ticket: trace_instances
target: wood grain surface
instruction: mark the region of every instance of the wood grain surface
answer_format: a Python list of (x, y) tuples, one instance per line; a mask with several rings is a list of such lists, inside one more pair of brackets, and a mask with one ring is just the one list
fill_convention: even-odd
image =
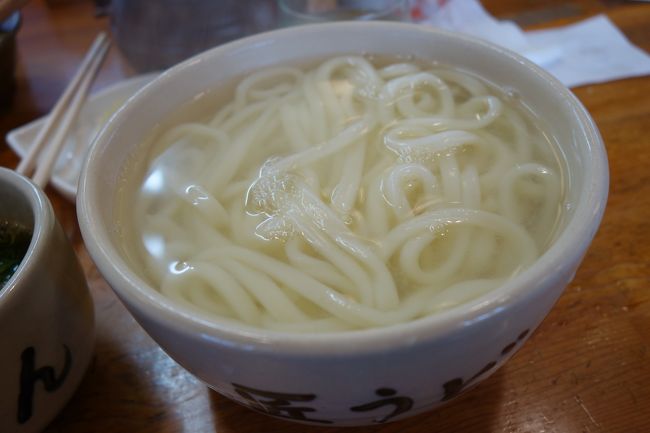
[[(650, 157), (650, 76), (576, 88), (574, 92), (591, 112), (605, 140), (610, 162), (611, 184), (609, 201), (601, 227), (574, 280), (538, 330), (512, 360), (482, 384), (442, 409), (396, 423), (355, 429), (359, 432), (523, 432), (603, 432), (650, 433)], [(274, 419), (250, 411), (214, 393), (167, 357), (133, 320), (94, 267), (81, 240), (74, 205), (50, 188), (46, 190), (64, 227), (81, 260), (93, 294), (97, 315), (97, 339), (94, 360), (76, 395), (45, 432), (81, 433), (210, 432), (228, 433), (291, 432), (336, 432), (344, 429), (310, 427)], [(98, 30), (110, 28), (108, 18), (95, 16), (94, 3), (86, 1), (48, 3), (33, 0), (23, 10), (23, 23), (18, 38), (18, 63), (16, 97), (12, 107), (0, 114), (0, 135), (46, 113), (52, 107)], [(606, 13), (635, 44), (650, 52), (650, 3), (616, 1), (491, 1), (483, 2), (492, 14), (536, 28), (570, 23), (597, 13)], [(98, 89), (133, 73), (114, 47), (94, 87)], [(4, 142), (0, 146), (0, 165), (14, 168), (19, 160)]]

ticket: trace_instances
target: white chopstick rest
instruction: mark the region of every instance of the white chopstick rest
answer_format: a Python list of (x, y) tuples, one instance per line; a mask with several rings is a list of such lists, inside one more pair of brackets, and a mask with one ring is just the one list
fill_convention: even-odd
[[(109, 48), (110, 42), (105, 32), (101, 32), (94, 41), (76, 73), (53, 108), (45, 123), (32, 144), (28, 153), (15, 170), (20, 174), (27, 175), (32, 171), (37, 158), (45, 143), (49, 142), (42, 160), (38, 162), (38, 167), (32, 179), (40, 188), (47, 184), (54, 164), (72, 124), (76, 118), (84, 102), (90, 87)], [(52, 133), (56, 125), (56, 130)]]

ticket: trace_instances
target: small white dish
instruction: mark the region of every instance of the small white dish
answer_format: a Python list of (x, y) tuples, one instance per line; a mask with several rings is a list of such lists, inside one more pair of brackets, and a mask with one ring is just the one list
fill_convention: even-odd
[[(157, 72), (137, 76), (120, 81), (91, 95), (86, 102), (81, 111), (77, 120), (70, 133), (53, 170), (52, 183), (57, 190), (70, 201), (74, 202), (76, 198), (78, 180), (87, 151), (93, 139), (115, 111), (130, 97), (159, 74)], [(23, 159), (26, 155), (39, 130), (43, 127), (46, 117), (44, 116), (9, 132), (6, 137), (6, 141), (15, 153)]]

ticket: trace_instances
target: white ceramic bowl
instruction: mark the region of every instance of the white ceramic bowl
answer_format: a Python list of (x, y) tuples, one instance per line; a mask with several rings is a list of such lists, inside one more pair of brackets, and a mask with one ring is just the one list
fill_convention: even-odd
[[(505, 362), (537, 327), (572, 278), (600, 222), (608, 191), (608, 169), (603, 143), (591, 118), (573, 94), (547, 73), (514, 53), (476, 40), (416, 25), (377, 22), (373, 23), (339, 23), (297, 27), (251, 37), (213, 49), (170, 69), (139, 92), (115, 115), (93, 145), (79, 185), (78, 210), (83, 237), (99, 269), (141, 325), (172, 358), (217, 391), (245, 405), (276, 416), (318, 424), (358, 425), (395, 420), (437, 407), (490, 375)], [(472, 71), (499, 86), (517, 91), (523, 102), (547, 122), (550, 132), (559, 139), (569, 167), (564, 223), (556, 242), (532, 267), (493, 292), (451, 310), (397, 326), (336, 334), (294, 335), (222, 324), (201, 318), (164, 297), (132, 268), (124, 253), (114, 226), (117, 189), (125, 162), (147, 134), (162, 119), (201, 92), (227, 83), (231, 77), (270, 65), (335, 55), (345, 53), (400, 54), (432, 59)]]
[(0, 432), (33, 433), (41, 431), (65, 405), (77, 389), (92, 358), (95, 334), (93, 302), (85, 280), (83, 271), (71, 245), (56, 217), (53, 207), (44, 192), (30, 180), (5, 167), (0, 167), (0, 223), (8, 221), (19, 224), (32, 233), (29, 246), (19, 266), (4, 285), (0, 283), (0, 329), (4, 331), (0, 343)]

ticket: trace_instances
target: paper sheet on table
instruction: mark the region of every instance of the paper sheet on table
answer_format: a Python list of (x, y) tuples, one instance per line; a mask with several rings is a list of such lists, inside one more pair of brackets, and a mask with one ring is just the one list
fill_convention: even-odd
[(472, 35), (500, 45), (522, 54), (548, 71), (569, 87), (576, 86), (650, 74), (650, 55), (630, 43), (618, 28), (604, 15), (599, 15), (572, 25), (554, 29), (524, 32), (515, 23), (508, 21), (500, 21), (489, 15), (477, 0), (450, 0), (438, 10), (434, 12), (423, 22), (442, 28)]

